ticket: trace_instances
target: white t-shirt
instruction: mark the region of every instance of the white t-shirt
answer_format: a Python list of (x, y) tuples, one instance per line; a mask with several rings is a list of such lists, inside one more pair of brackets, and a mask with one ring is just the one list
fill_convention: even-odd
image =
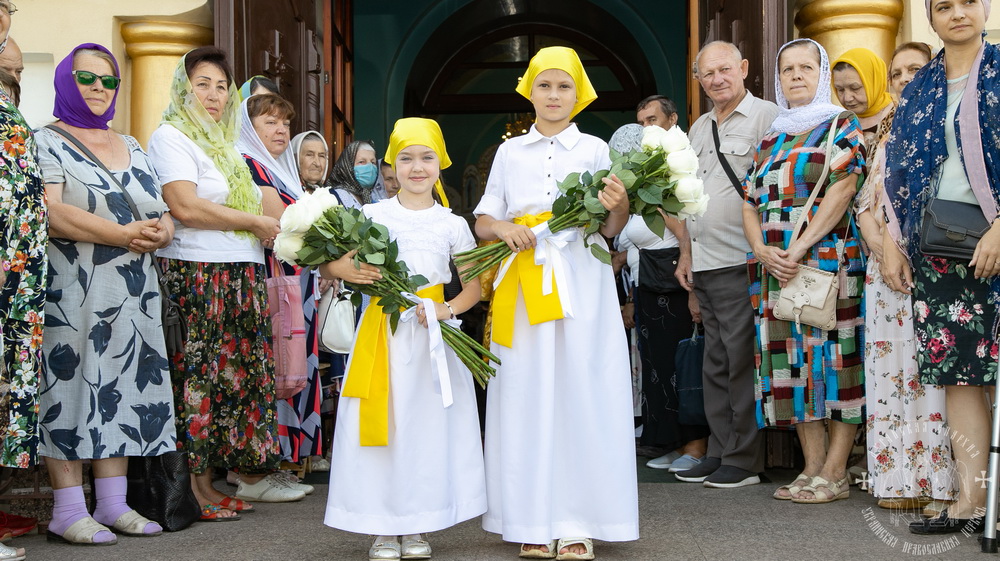
[(646, 224), (643, 218), (638, 215), (632, 215), (629, 221), (616, 240), (619, 251), (627, 251), (627, 262), (632, 286), (637, 286), (639, 275), (639, 251), (644, 248), (649, 250), (678, 247), (678, 241), (676, 237), (669, 229), (665, 229), (663, 239), (655, 234)]
[[(196, 184), (196, 196), (224, 206), (230, 191), (226, 180), (210, 158), (195, 143), (170, 124), (163, 124), (150, 136), (148, 153), (165, 192), (170, 189), (169, 183), (176, 181), (188, 181)], [(156, 251), (159, 257), (188, 261), (219, 263), (250, 262), (263, 264), (263, 249), (258, 239), (238, 236), (235, 231), (209, 230), (186, 227), (175, 219), (175, 234), (172, 243), (167, 247)], [(259, 200), (262, 196), (259, 188), (255, 186)]]

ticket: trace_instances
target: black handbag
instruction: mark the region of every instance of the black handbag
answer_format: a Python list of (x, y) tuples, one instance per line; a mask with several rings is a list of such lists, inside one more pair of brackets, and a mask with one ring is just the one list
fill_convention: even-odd
[[(161, 296), (161, 319), (168, 358), (183, 351), (187, 335), (187, 327), (185, 318), (178, 303), (170, 299), (170, 291), (165, 283), (159, 266), (155, 261), (155, 257), (150, 256), (154, 260), (153, 267), (156, 273)], [(143, 219), (134, 201), (128, 191), (97, 157), (77, 139), (67, 131), (53, 125), (47, 125), (45, 128), (55, 131), (73, 144), (96, 165), (102, 169), (120, 189), (135, 219), (139, 222)]]
[(638, 287), (644, 291), (662, 294), (683, 289), (674, 274), (680, 257), (680, 248), (663, 248), (659, 249), (639, 249), (639, 270)]
[(192, 490), (187, 456), (185, 452), (173, 451), (157, 456), (130, 457), (127, 475), (127, 503), (141, 515), (159, 524), (167, 531), (178, 531), (186, 528), (201, 518), (201, 508)]
[(920, 252), (926, 255), (966, 261), (971, 260), (976, 246), (991, 226), (985, 217), (979, 205), (935, 198), (929, 200), (925, 208), (920, 234)]
[(707, 418), (705, 412), (703, 386), (703, 375), (704, 337), (699, 335), (696, 324), (691, 338), (679, 341), (675, 357), (676, 384), (678, 396), (678, 422), (685, 425), (708, 425)]

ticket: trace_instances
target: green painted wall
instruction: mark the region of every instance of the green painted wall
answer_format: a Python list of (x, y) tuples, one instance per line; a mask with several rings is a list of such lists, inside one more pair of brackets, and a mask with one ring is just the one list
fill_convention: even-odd
[[(440, 22), (474, 0), (371, 0), (354, 4), (355, 138), (374, 140), (382, 154), (395, 119), (410, 115), (403, 115), (403, 96), (410, 69), (424, 42), (434, 33), (448, 32), (439, 28)], [(655, 76), (657, 91), (676, 100), (679, 107), (686, 106), (687, 52), (686, 0), (588, 0), (618, 17), (642, 46)], [(454, 165), (444, 172), (444, 181), (451, 186), (460, 186), (462, 172), (466, 165), (475, 163), (484, 150), (499, 141), (509, 114), (496, 115), (446, 115), (439, 117)], [(634, 111), (589, 112), (585, 110), (576, 120), (584, 132), (608, 139), (617, 126), (634, 121)], [(525, 99), (523, 106), (511, 111), (531, 111), (531, 104)], [(686, 127), (686, 115), (681, 114), (681, 125)], [(478, 201), (466, 201), (466, 206), (473, 205)]]

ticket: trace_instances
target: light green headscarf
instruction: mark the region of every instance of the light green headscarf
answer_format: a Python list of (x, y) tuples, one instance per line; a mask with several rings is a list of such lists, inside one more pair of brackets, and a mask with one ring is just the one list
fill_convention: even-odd
[[(163, 114), (162, 122), (173, 126), (195, 143), (209, 157), (226, 180), (230, 188), (225, 207), (256, 215), (263, 214), (259, 190), (255, 185), (247, 165), (235, 146), (241, 124), (238, 92), (231, 82), (229, 88), (229, 95), (220, 122), (216, 122), (197, 98), (185, 68), (186, 54), (176, 67), (170, 90), (170, 104)], [(251, 232), (239, 231), (240, 236), (252, 236)]]

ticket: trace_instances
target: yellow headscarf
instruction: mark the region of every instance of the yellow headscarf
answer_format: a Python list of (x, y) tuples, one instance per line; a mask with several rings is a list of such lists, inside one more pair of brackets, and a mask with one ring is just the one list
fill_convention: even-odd
[(588, 105), (597, 98), (597, 94), (584, 69), (581, 61), (575, 50), (567, 47), (547, 47), (542, 49), (531, 59), (527, 70), (516, 87), (516, 92), (530, 100), (533, 82), (541, 72), (551, 69), (557, 69), (565, 71), (573, 80), (576, 86), (577, 101), (569, 118), (574, 117)]
[(885, 62), (871, 50), (861, 47), (848, 50), (832, 63), (831, 69), (841, 62), (845, 62), (854, 68), (859, 75), (869, 103), (867, 110), (858, 114), (858, 118), (867, 118), (875, 115), (893, 103), (892, 99), (888, 91), (887, 70)]
[[(413, 145), (420, 145), (429, 147), (439, 156), (441, 170), (448, 168), (452, 163), (447, 153), (444, 139), (439, 124), (434, 120), (422, 118), (404, 118), (396, 121), (389, 140), (389, 144), (384, 160), (392, 165), (395, 171), (395, 158), (401, 150)], [(444, 207), (450, 206), (439, 177), (434, 187), (441, 200)]]

